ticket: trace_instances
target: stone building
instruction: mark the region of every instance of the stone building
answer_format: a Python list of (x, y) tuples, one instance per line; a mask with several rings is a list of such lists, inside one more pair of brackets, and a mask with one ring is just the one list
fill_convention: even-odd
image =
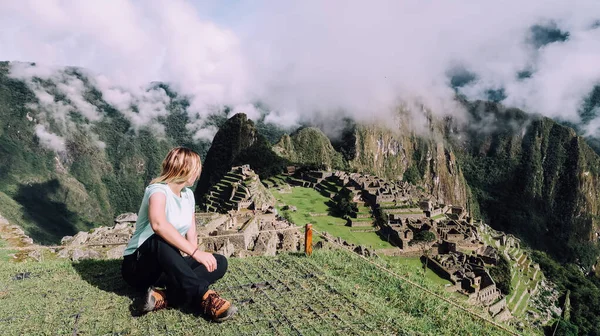
[(454, 286), (452, 288), (465, 294), (468, 295), (470, 302), (487, 306), (493, 303), (501, 297), (501, 292), (497, 288), (495, 283), (484, 267), (484, 263), (482, 259), (471, 255), (467, 255), (461, 252), (454, 251), (444, 254), (439, 254), (428, 257), (428, 267), (438, 274), (439, 276), (452, 282)]

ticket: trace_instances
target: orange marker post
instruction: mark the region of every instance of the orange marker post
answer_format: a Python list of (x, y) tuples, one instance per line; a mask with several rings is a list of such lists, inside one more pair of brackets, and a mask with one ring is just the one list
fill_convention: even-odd
[(308, 257), (309, 256), (312, 254), (312, 224), (306, 224), (305, 227), (305, 253)]

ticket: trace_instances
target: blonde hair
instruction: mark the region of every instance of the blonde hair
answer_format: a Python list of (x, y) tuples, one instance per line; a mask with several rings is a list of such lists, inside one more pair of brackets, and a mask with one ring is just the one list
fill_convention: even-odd
[(162, 164), (162, 171), (160, 176), (152, 180), (150, 184), (159, 183), (182, 183), (188, 180), (193, 176), (201, 172), (201, 160), (199, 155), (190, 149), (183, 147), (176, 147), (171, 150), (163, 161)]

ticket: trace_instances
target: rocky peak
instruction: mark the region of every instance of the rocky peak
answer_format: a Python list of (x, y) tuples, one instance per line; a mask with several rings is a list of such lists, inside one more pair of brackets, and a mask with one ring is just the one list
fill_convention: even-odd
[(290, 135), (284, 135), (278, 143), (273, 147), (273, 151), (279, 155), (295, 163), (299, 163), (303, 165), (312, 165), (325, 168), (325, 169), (342, 168), (343, 164), (342, 155), (336, 151), (332, 145), (330, 140), (320, 129), (313, 127), (302, 128)]
[(254, 122), (241, 112), (233, 116), (226, 121), (216, 134), (206, 157), (198, 184), (195, 191), (196, 198), (199, 199), (207, 192), (210, 187), (218, 182), (230, 169), (233, 165), (235, 159), (241, 152), (250, 147), (257, 141), (258, 135)]

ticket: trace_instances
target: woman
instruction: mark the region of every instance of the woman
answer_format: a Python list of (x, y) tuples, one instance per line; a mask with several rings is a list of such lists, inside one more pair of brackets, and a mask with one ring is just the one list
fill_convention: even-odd
[[(221, 255), (198, 251), (194, 210), (195, 211), (194, 193), (187, 187), (192, 186), (199, 177), (201, 170), (201, 162), (198, 154), (186, 148), (178, 147), (169, 152), (162, 164), (162, 173), (146, 189), (138, 215), (135, 231), (124, 252), (124, 259), (122, 265), (122, 276), (127, 283), (139, 290), (146, 291), (143, 312), (155, 311), (171, 305), (188, 304), (200, 310), (212, 320), (220, 322), (231, 318), (237, 310), (232, 304), (207, 287), (224, 276), (227, 269), (227, 259)], [(166, 291), (159, 290), (154, 287), (160, 278), (165, 285)], [(182, 253), (188, 255), (183, 258)]]

